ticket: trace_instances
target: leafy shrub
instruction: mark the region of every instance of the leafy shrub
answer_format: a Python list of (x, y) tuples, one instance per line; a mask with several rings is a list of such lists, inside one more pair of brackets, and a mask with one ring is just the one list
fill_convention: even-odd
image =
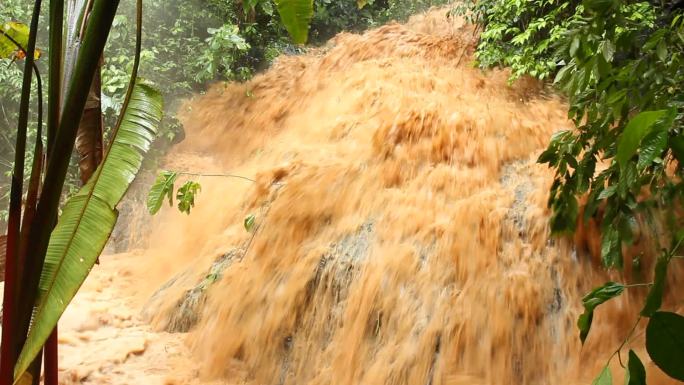
[[(569, 115), (578, 129), (556, 133), (539, 161), (550, 166), (555, 172), (548, 205), (554, 210), (550, 228), (556, 233), (573, 232), (580, 212), (579, 198), (586, 197), (583, 220), (601, 215), (601, 256), (605, 266), (623, 268), (622, 246), (634, 241), (639, 218), (645, 218), (646, 228), (655, 244), (654, 252), (661, 252), (651, 283), (631, 285), (609, 283), (591, 292), (583, 299), (585, 311), (578, 321), (582, 342), (588, 336), (594, 307), (621, 294), (625, 288), (651, 287), (640, 317), (650, 317), (645, 340), (648, 352), (657, 365), (670, 376), (684, 381), (680, 366), (671, 363), (684, 361), (684, 347), (663, 336), (663, 330), (680, 330), (684, 318), (676, 314), (658, 311), (662, 304), (667, 268), (684, 241), (684, 227), (676, 210), (684, 201), (683, 167), (684, 153), (684, 136), (682, 123), (684, 98), (681, 87), (683, 83), (684, 25), (681, 9), (673, 4), (639, 1), (597, 0), (572, 1), (562, 0), (525, 0), (507, 1), (483, 0), (457, 9), (480, 24), (483, 30), (476, 57), (481, 67), (508, 66), (512, 68), (512, 79), (528, 74), (541, 79), (554, 78), (555, 85), (568, 99)], [(630, 352), (627, 374), (645, 381), (643, 366), (634, 352)], [(594, 383), (610, 383), (610, 372), (607, 366)]]

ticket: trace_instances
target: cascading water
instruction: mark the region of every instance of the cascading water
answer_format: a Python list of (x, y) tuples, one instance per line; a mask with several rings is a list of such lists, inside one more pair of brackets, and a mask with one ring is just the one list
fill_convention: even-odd
[[(440, 9), (414, 18), (407, 25), (391, 24), (361, 35), (341, 34), (327, 47), (302, 56), (280, 58), (271, 70), (243, 84), (218, 84), (185, 105), (183, 115), (188, 138), (168, 155), (167, 168), (192, 172), (236, 174), (256, 179), (254, 184), (233, 178), (201, 177), (203, 190), (190, 217), (167, 210), (161, 215), (146, 255), (147, 274), (176, 277), (154, 296), (146, 311), (158, 329), (189, 332), (186, 339), (201, 367), (200, 377), (256, 384), (385, 384), (389, 385), (494, 384), (587, 384), (600, 371), (635, 319), (643, 293), (629, 294), (598, 309), (591, 335), (582, 349), (575, 326), (583, 293), (611, 278), (567, 241), (549, 237), (547, 199), (552, 173), (534, 162), (555, 130), (571, 128), (563, 102), (529, 79), (507, 85), (507, 71), (481, 71), (471, 66), (475, 30)], [(650, 384), (668, 383), (666, 379), (648, 363)], [(255, 215), (255, 227), (248, 233), (241, 222), (248, 215)]]

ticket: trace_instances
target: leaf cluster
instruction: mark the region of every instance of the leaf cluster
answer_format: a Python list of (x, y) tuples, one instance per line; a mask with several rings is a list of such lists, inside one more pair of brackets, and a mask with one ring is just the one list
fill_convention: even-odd
[[(646, 334), (646, 348), (652, 360), (671, 377), (684, 381), (681, 363), (684, 359), (684, 316), (661, 311), (669, 266), (681, 245), (683, 223), (677, 209), (684, 203), (683, 167), (684, 153), (684, 96), (683, 92), (684, 24), (681, 6), (674, 2), (599, 0), (518, 0), (508, 1), (483, 0), (462, 4), (456, 10), (481, 26), (482, 32), (476, 55), (477, 62), (481, 67), (503, 66), (511, 68), (511, 81), (524, 75), (551, 80), (568, 101), (570, 118), (577, 128), (555, 133), (538, 160), (556, 172), (548, 201), (552, 213), (550, 226), (553, 233), (574, 232), (578, 222), (593, 217), (600, 223), (602, 261), (606, 267), (621, 269), (626, 262), (622, 250), (646, 232), (653, 241), (655, 253), (663, 251), (656, 264), (652, 284), (626, 285), (610, 282), (594, 290), (583, 298), (584, 312), (578, 319), (580, 338), (584, 343), (591, 328), (594, 311), (598, 306), (622, 294), (625, 289), (646, 286), (651, 287), (639, 317), (649, 318)], [(627, 373), (627, 384), (645, 384), (645, 371), (637, 355), (630, 351)], [(606, 366), (594, 384), (612, 384), (611, 370)], [(584, 209), (580, 211), (580, 198), (585, 201)], [(641, 266), (635, 258), (635, 267)]]

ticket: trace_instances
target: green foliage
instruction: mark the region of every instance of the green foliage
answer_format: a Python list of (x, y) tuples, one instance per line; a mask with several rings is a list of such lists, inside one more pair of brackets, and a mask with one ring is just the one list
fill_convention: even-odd
[(201, 191), (201, 187), (199, 183), (193, 181), (189, 181), (179, 188), (177, 192), (176, 197), (178, 201), (178, 210), (182, 213), (190, 214), (191, 209), (195, 206), (195, 196)]
[(253, 213), (244, 218), (244, 227), (247, 232), (253, 232), (256, 221), (256, 217)]
[(628, 365), (626, 373), (626, 378), (625, 385), (646, 385), (646, 374), (645, 369), (643, 364), (639, 358), (633, 350), (629, 351)]
[(173, 206), (173, 197), (174, 185), (178, 175), (176, 172), (162, 170), (157, 177), (155, 182), (148, 193), (147, 204), (148, 212), (152, 215), (158, 213), (162, 206), (165, 199), (168, 199), (169, 205)]
[(23, 374), (40, 350), (57, 323), (61, 315), (82, 284), (108, 240), (118, 215), (116, 208), (141, 166), (144, 152), (148, 151), (157, 133), (157, 128), (162, 116), (162, 97), (157, 91), (147, 85), (136, 84), (129, 104), (124, 113), (122, 123), (103, 162), (91, 179), (65, 206), (61, 217), (51, 236), (40, 281), (38, 301), (35, 309), (32, 326), (15, 369), (15, 377)]
[(239, 35), (238, 26), (227, 24), (219, 28), (210, 28), (206, 30), (210, 36), (205, 40), (208, 46), (195, 60), (193, 64), (196, 69), (194, 80), (198, 82), (209, 81), (215, 79), (219, 73), (230, 71), (238, 55), (242, 52), (247, 51), (250, 47), (243, 37)]
[(310, 22), (312, 18), (314, 5), (312, 0), (274, 0), (283, 23), (287, 29), (294, 41), (299, 44), (303, 44), (307, 42)]
[[(0, 58), (7, 59), (20, 59), (24, 57), (22, 50), (26, 48), (28, 44), (29, 34), (29, 27), (25, 24), (17, 22), (9, 21), (0, 25)], [(36, 49), (34, 55), (37, 60), (41, 55), (41, 51)]]
[(555, 0), (527, 0), (498, 2), (491, 0), (467, 1), (455, 8), (458, 13), (466, 14), (470, 20), (484, 24), (485, 28), (481, 35), (476, 55), (477, 62), (481, 67), (503, 66), (511, 68), (512, 80), (527, 74), (543, 79), (548, 78), (553, 75), (561, 63), (561, 59), (555, 57), (554, 52), (556, 45), (564, 38), (571, 26), (583, 12), (582, 2), (578, 0), (573, 1)]
[[(579, 216), (579, 197), (587, 197), (583, 220), (601, 215), (601, 257), (607, 267), (623, 268), (622, 246), (633, 244), (636, 229), (645, 232), (650, 230), (655, 252), (664, 250), (656, 264), (653, 282), (641, 313), (645, 317), (651, 317), (647, 331), (647, 349), (652, 359), (670, 376), (682, 379), (681, 365), (684, 340), (671, 328), (681, 320), (678, 315), (657, 312), (661, 308), (668, 265), (680, 245), (681, 220), (672, 208), (684, 202), (683, 164), (684, 158), (684, 94), (681, 89), (684, 82), (684, 21), (681, 8), (670, 2), (599, 0), (526, 0), (512, 1), (481, 0), (456, 9), (481, 25), (482, 33), (476, 54), (477, 62), (481, 67), (504, 66), (511, 67), (511, 81), (525, 74), (540, 79), (554, 79), (553, 84), (567, 97), (570, 118), (576, 124), (576, 130), (556, 133), (538, 160), (556, 171), (548, 202), (552, 210), (551, 229), (554, 233), (573, 232)], [(624, 287), (610, 283), (595, 290), (584, 298), (585, 311), (577, 322), (582, 342), (590, 330), (594, 306), (621, 293)], [(644, 383), (643, 367), (635, 354), (630, 354), (629, 383)], [(649, 227), (637, 224), (637, 217), (644, 218)], [(664, 225), (664, 231), (658, 229), (654, 222)], [(663, 247), (662, 242), (671, 242), (672, 247)], [(597, 382), (606, 376), (602, 373)]]
[[(152, 215), (158, 213), (165, 199), (169, 201), (169, 206), (173, 206), (174, 188), (175, 183), (179, 175), (177, 172), (162, 170), (157, 177), (155, 182), (148, 193), (147, 204), (148, 212)], [(189, 214), (195, 203), (195, 197), (201, 190), (201, 185), (193, 181), (186, 181), (177, 191), (175, 195), (177, 202), (177, 207), (180, 212)]]
[(656, 264), (654, 278), (654, 282), (649, 292), (644, 306), (640, 314), (646, 317), (650, 317), (661, 308), (662, 302), (667, 275), (668, 266), (670, 262), (670, 258), (669, 254), (665, 254), (659, 258)]
[(604, 303), (609, 300), (621, 295), (625, 288), (625, 286), (621, 284), (612, 282), (609, 282), (604, 285), (595, 289), (590, 293), (585, 296), (582, 300), (584, 308), (584, 313), (578, 318), (577, 325), (580, 331), (580, 340), (584, 343), (587, 337), (591, 327), (593, 319), (593, 313), (596, 307)]
[[(14, 157), (14, 144), (16, 136), (16, 123), (18, 119), (19, 102), (22, 84), (22, 61), (12, 64), (14, 57), (3, 58), (0, 54), (0, 191), (0, 233), (2, 233), (7, 216), (7, 203), (9, 199), (10, 186), (9, 179), (13, 165)], [(24, 2), (20, 0), (4, 0), (0, 10), (0, 26), (9, 21), (17, 21), (28, 22), (30, 18), (31, 2)], [(33, 143), (37, 127), (35, 114), (29, 123), (28, 134), (28, 141)], [(32, 158), (27, 158), (25, 174), (29, 175)], [(13, 48), (12, 53), (17, 49)]]
[(664, 372), (677, 380), (684, 381), (684, 367), (681, 362), (684, 362), (684, 317), (674, 313), (666, 312), (656, 312), (650, 319), (649, 323), (646, 330), (646, 347), (649, 354), (655, 364)]
[(612, 377), (610, 369), (607, 365), (599, 375), (592, 383), (592, 385), (612, 385)]
[[(631, 118), (618, 140), (616, 159), (622, 171), (624, 171), (629, 161), (637, 152), (643, 141), (648, 135), (652, 133), (657, 121), (663, 118), (667, 111), (662, 110), (658, 111), (648, 111), (642, 112)], [(654, 152), (662, 152), (664, 145), (656, 151)]]
[[(668, 27), (656, 29), (656, 9), (647, 3), (619, 5), (610, 14), (575, 22), (575, 29), (568, 32), (567, 42), (560, 44), (561, 48), (570, 47), (566, 56), (568, 63), (557, 76), (559, 86), (568, 95), (570, 103), (570, 117), (574, 119), (579, 130), (564, 137), (560, 143), (549, 146), (549, 151), (556, 156), (539, 160), (556, 169), (556, 182), (551, 193), (551, 204), (558, 216), (570, 219), (568, 209), (577, 196), (588, 193), (587, 216), (594, 215), (600, 203), (605, 202), (606, 208), (602, 224), (603, 240), (602, 256), (607, 266), (622, 266), (621, 244), (632, 242), (632, 224), (637, 213), (667, 207), (681, 197), (681, 187), (678, 175), (667, 175), (666, 168), (671, 159), (669, 142), (680, 136), (681, 128), (677, 113), (682, 104), (680, 93), (674, 92), (684, 74), (679, 68), (679, 54), (663, 61), (656, 47), (668, 40), (669, 52), (682, 51), (682, 40), (675, 36), (684, 32), (680, 17), (675, 17)], [(605, 171), (595, 174), (597, 159), (612, 159), (612, 163)], [(653, 195), (651, 200), (639, 202), (638, 196), (645, 187), (650, 187)], [(572, 230), (576, 224), (575, 220), (557, 224), (556, 228)]]

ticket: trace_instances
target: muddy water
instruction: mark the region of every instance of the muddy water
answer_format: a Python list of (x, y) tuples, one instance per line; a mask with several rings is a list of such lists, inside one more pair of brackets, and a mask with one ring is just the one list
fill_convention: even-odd
[[(169, 154), (167, 168), (211, 174), (235, 174), (255, 179), (255, 183), (229, 177), (200, 177), (203, 189), (191, 216), (163, 211), (145, 257), (139, 260), (139, 292), (152, 292), (160, 281), (173, 277), (144, 310), (158, 329), (190, 331), (185, 337), (201, 380), (225, 379), (253, 384), (589, 384), (634, 321), (643, 293), (629, 294), (597, 311), (593, 332), (582, 350), (575, 326), (583, 293), (610, 278), (569, 242), (548, 237), (546, 200), (552, 174), (534, 162), (554, 131), (571, 127), (564, 104), (529, 80), (508, 86), (506, 71), (482, 72), (472, 67), (473, 29), (439, 10), (414, 18), (408, 25), (390, 25), (359, 35), (341, 34), (326, 48), (298, 57), (282, 57), (271, 70), (244, 84), (218, 84), (183, 107), (188, 139)], [(652, 384), (667, 383), (651, 364), (647, 364)], [(256, 215), (256, 227), (249, 233), (243, 226), (244, 217)], [(191, 293), (194, 297), (189, 306), (180, 305)], [(640, 331), (634, 345), (642, 347)], [(615, 378), (623, 377), (615, 364)]]

